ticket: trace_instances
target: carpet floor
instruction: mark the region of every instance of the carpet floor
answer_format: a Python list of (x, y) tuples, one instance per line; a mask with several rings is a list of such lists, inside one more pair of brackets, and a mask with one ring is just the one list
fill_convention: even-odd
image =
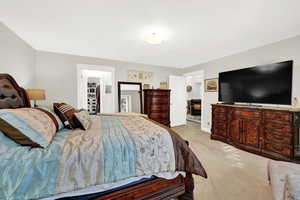
[(189, 142), (192, 149), (196, 154), (206, 170), (208, 175), (208, 180), (194, 175), (195, 183), (195, 199), (198, 200), (272, 200), (271, 189), (268, 182), (267, 175), (267, 163), (269, 159), (240, 150), (234, 147), (221, 142), (210, 139), (210, 134), (199, 130), (199, 126), (181, 126), (173, 128), (173, 129)]

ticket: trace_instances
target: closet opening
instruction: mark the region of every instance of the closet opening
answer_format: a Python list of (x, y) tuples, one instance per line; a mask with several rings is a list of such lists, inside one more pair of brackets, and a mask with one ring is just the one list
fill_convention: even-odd
[(82, 65), (78, 65), (77, 69), (78, 87), (78, 102), (77, 109), (83, 109), (87, 110), (90, 114), (95, 115), (101, 113), (110, 113), (115, 112), (114, 97), (114, 68), (107, 67), (101, 66)]

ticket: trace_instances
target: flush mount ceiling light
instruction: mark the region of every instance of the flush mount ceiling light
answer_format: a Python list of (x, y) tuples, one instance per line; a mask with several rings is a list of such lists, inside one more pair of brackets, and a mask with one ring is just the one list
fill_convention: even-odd
[(160, 44), (167, 40), (169, 33), (167, 32), (169, 32), (166, 28), (158, 27), (145, 27), (142, 33), (142, 39), (148, 43), (151, 44)]
[(144, 40), (148, 43), (153, 44), (161, 44), (163, 42), (163, 38), (162, 37), (159, 33), (153, 32), (151, 33), (150, 33), (144, 36)]

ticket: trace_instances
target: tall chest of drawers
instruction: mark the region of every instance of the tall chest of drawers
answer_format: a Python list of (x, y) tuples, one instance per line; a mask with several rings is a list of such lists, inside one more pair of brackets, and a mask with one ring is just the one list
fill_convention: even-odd
[(162, 89), (144, 89), (144, 114), (147, 114), (149, 118), (164, 125), (169, 127), (170, 125), (170, 90)]

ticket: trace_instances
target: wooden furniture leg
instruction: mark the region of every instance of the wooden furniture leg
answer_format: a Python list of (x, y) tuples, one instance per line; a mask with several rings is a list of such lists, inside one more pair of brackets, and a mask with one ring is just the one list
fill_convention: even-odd
[(180, 200), (193, 200), (194, 198), (194, 180), (191, 173), (186, 173), (186, 177), (184, 178), (185, 188), (185, 193), (177, 198)]

